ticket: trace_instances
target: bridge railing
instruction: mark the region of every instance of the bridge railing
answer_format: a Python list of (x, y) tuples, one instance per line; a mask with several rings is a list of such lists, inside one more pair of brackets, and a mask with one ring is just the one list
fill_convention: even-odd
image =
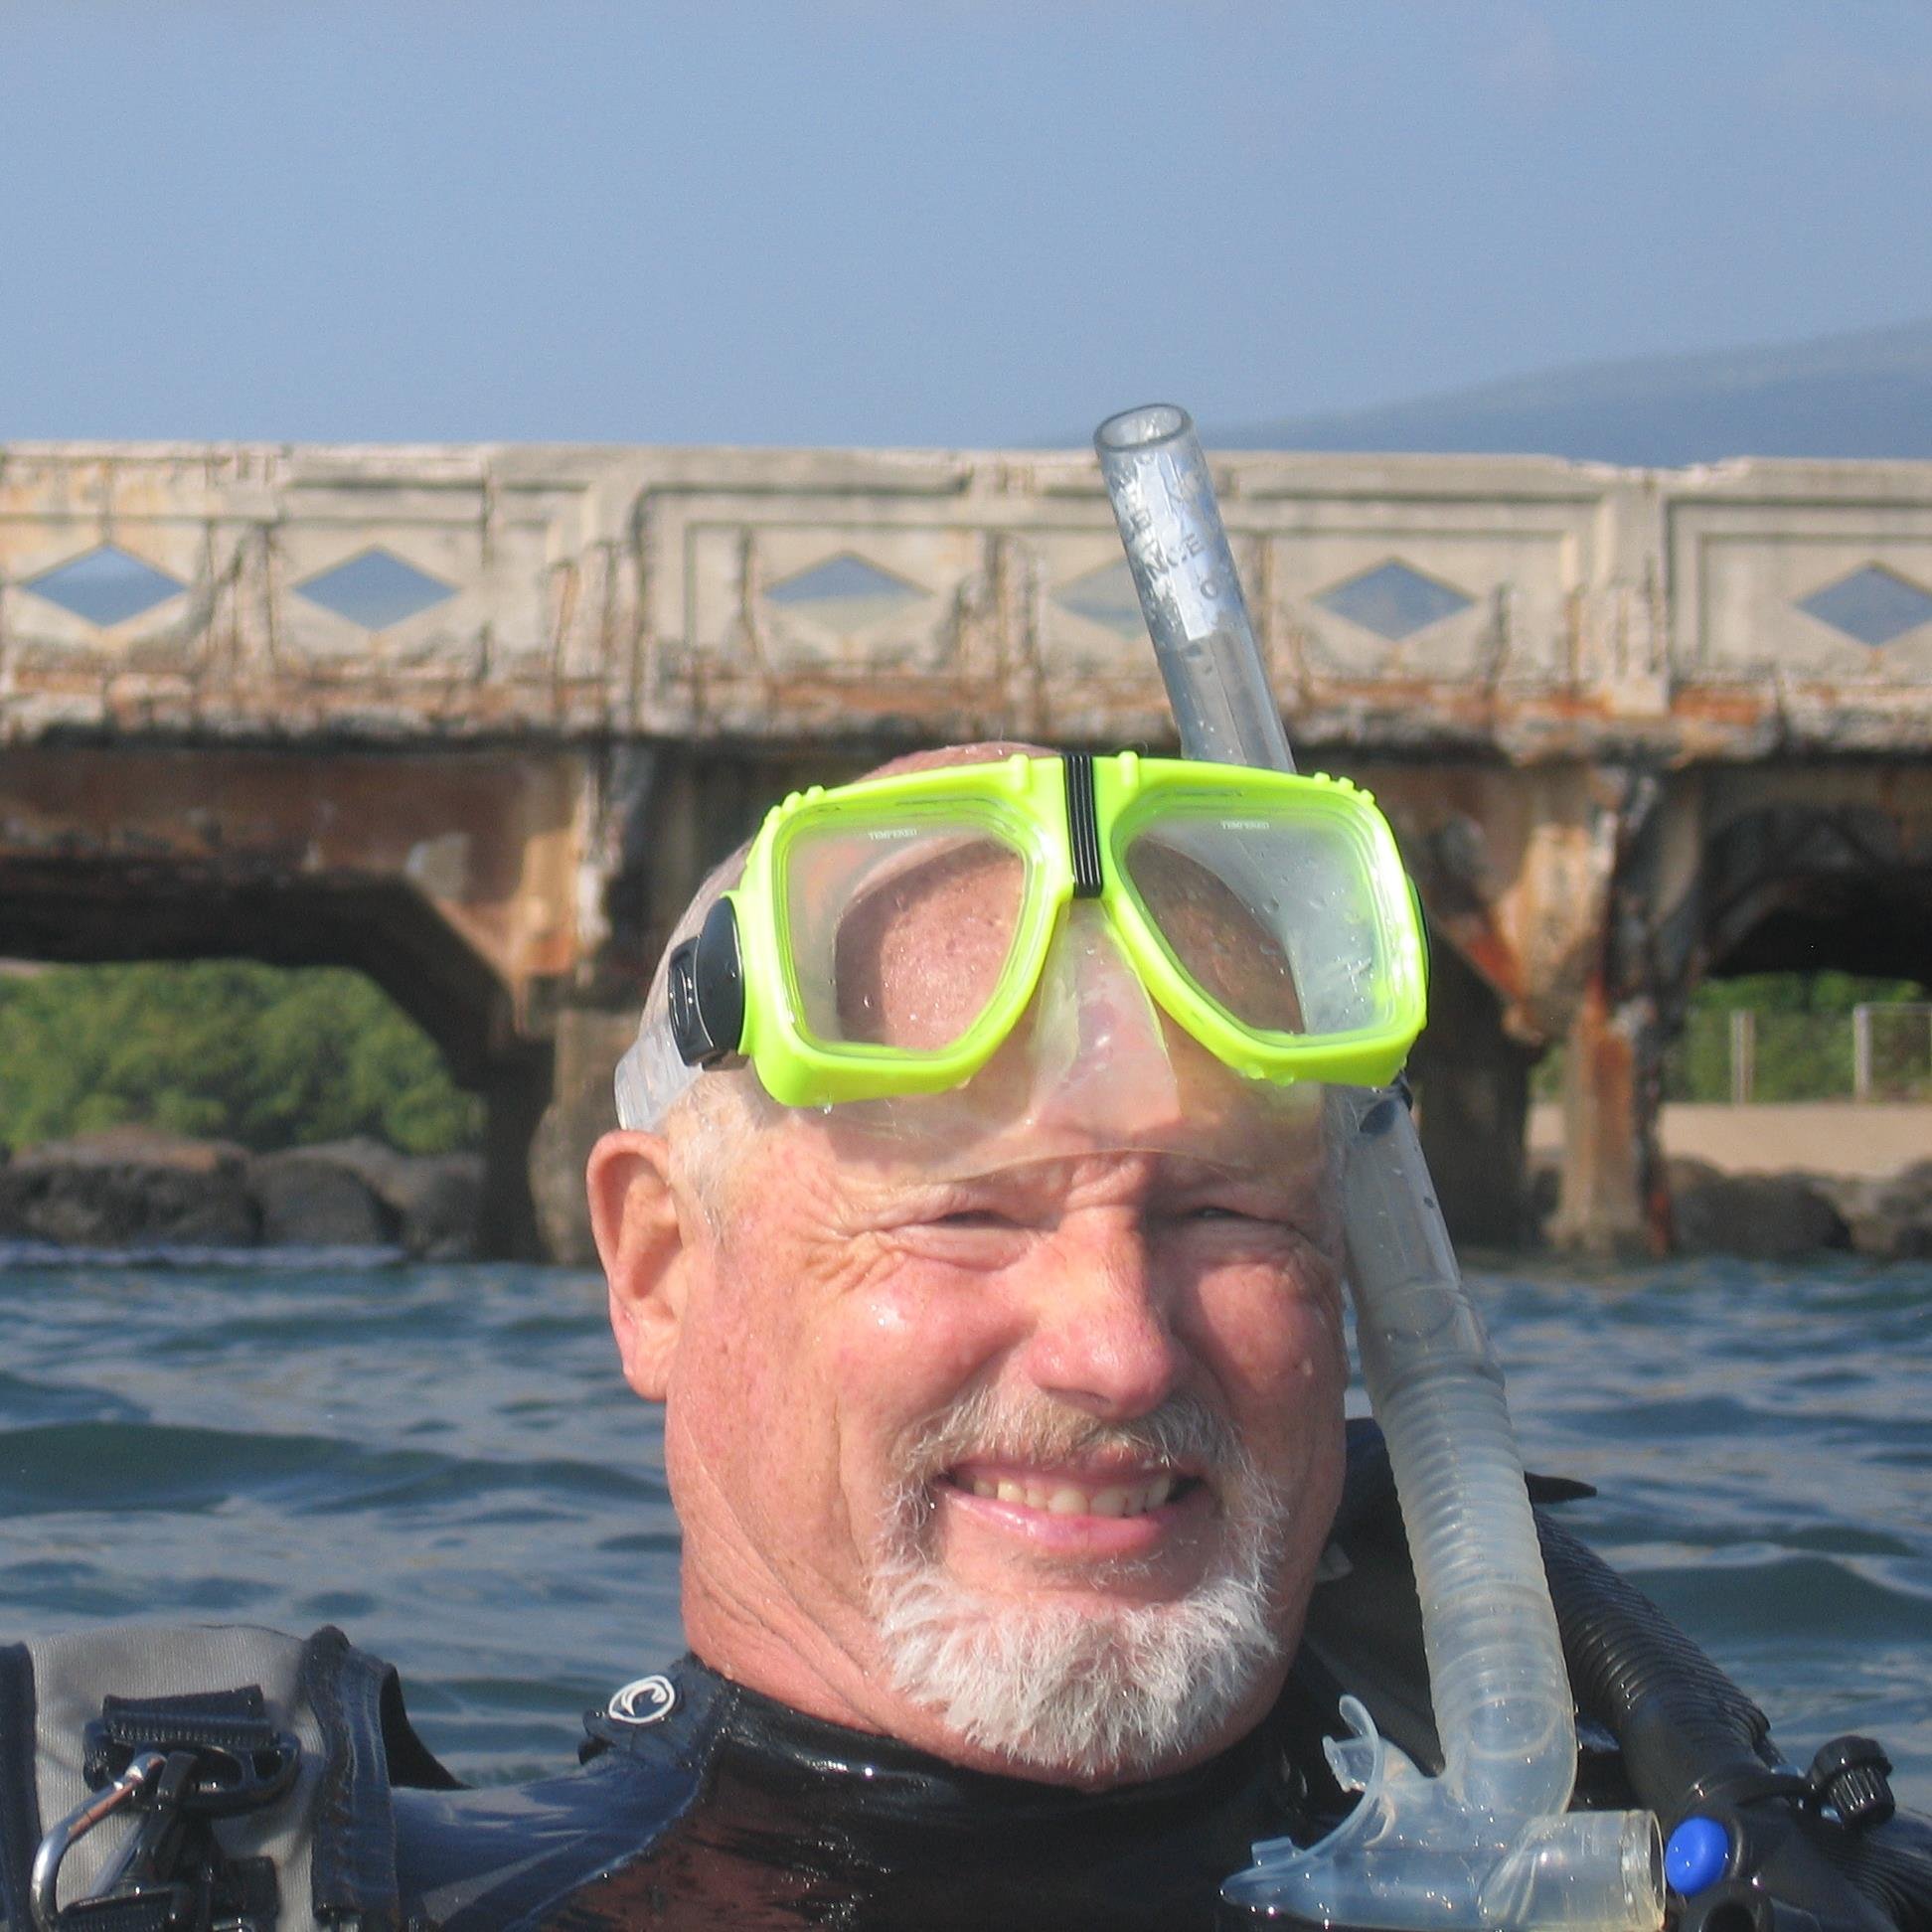
[[(1165, 736), (1167, 717), (1096, 469), (1082, 453), (539, 447), (37, 446), (0, 449), (0, 741), (75, 729), (243, 738), (644, 734), (801, 738), (1016, 731), (1100, 740)], [(1248, 454), (1216, 459), (1222, 502), (1276, 683), (1306, 742), (1488, 746), (1525, 760), (1628, 740), (1690, 756), (1751, 756), (1773, 742), (1893, 750), (1932, 743), (1932, 464), (1745, 461), (1686, 472), (1625, 471), (1540, 458)]]

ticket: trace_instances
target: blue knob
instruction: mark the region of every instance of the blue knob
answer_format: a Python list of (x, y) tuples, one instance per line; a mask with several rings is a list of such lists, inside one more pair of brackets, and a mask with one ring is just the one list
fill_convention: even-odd
[(1665, 1851), (1665, 1870), (1668, 1881), (1679, 1893), (1689, 1897), (1716, 1882), (1722, 1876), (1730, 1852), (1729, 1833), (1721, 1823), (1706, 1817), (1693, 1815), (1684, 1820), (1672, 1834)]

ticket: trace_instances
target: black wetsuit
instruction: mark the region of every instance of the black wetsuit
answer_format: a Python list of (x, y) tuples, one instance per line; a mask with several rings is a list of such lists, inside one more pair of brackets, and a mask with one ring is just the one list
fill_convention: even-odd
[(1268, 1722), (1225, 1753), (1191, 1772), (1098, 1795), (960, 1769), (908, 1746), (810, 1718), (685, 1660), (670, 1672), (671, 1707), (641, 1723), (593, 1714), (583, 1769), (547, 1782), (494, 1791), (395, 1793), (403, 1907), (450, 1932), (506, 1928), (721, 1927), (1012, 1928), (1211, 1928), (1220, 1880), (1248, 1861), (1250, 1843), (1306, 1823), (1321, 1760), (1316, 1702), (1294, 1684)]
[(1442, 1762), (1428, 1706), (1419, 1621), (1393, 1490), (1377, 1432), (1352, 1423), (1348, 1483), (1304, 1644), (1281, 1699), (1258, 1730), (1196, 1771), (1098, 1795), (961, 1769), (906, 1745), (820, 1721), (724, 1680), (689, 1657), (667, 1674), (672, 1702), (640, 1723), (592, 1712), (580, 1770), (532, 1785), (474, 1791), (395, 1790), (399, 1866), (404, 1911), (451, 1932), (509, 1928), (799, 1927), (1149, 1932), (1255, 1922), (1220, 1910), (1217, 1891), (1261, 1838), (1319, 1836), (1350, 1804), (1328, 1773), (1321, 1737), (1344, 1731), (1335, 1706), (1345, 1685), (1368, 1703), (1382, 1729), (1430, 1771)]
[[(281, 1922), (470, 1932), (636, 1927), (1094, 1928), (1094, 1932), (1253, 1925), (1217, 1898), (1258, 1838), (1319, 1836), (1348, 1806), (1321, 1757), (1344, 1686), (1424, 1772), (1440, 1769), (1414, 1586), (1386, 1460), (1374, 1430), (1352, 1424), (1346, 1493), (1286, 1690), (1257, 1730), (1194, 1772), (1097, 1795), (962, 1770), (905, 1745), (814, 1720), (686, 1660), (592, 1713), (579, 1769), (528, 1786), (462, 1791), (410, 1729), (396, 1673), (328, 1628), (305, 1640), (259, 1630), (113, 1628), (0, 1646), (0, 1920), (23, 1932), (42, 1833), (86, 1797), (82, 1754), (102, 1749), (104, 1778), (138, 1747), (228, 1766), (212, 1785), (231, 1797), (255, 1778), (249, 1856), (225, 1856), (189, 1812), (155, 1811), (160, 1878), (257, 1907), (280, 1875)], [(1574, 1804), (1728, 1818), (1738, 1869), (1698, 1898), (1719, 1913), (1789, 1902), (1791, 1921), (1842, 1932), (1932, 1932), (1932, 1820), (1846, 1821), (1780, 1760), (1762, 1712), (1649, 1603), (1546, 1520), (1542, 1551), (1583, 1716)], [(1531, 1497), (1552, 1502), (1577, 1486), (1530, 1478)], [(116, 1925), (159, 1924), (133, 1904)], [(277, 1768), (308, 1765), (292, 1787)]]

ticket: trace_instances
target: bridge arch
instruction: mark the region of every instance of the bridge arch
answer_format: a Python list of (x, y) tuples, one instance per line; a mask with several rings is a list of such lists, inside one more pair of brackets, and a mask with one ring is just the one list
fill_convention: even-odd
[[(91, 852), (226, 869), (240, 854), (353, 890), (402, 880), (487, 968), (501, 994), (400, 989), (462, 1059), (483, 1037), (489, 1072), (553, 1055), (551, 1170), (563, 1252), (582, 1252), (580, 1143), (607, 1114), (609, 1060), (635, 1015), (636, 982), (709, 835), (707, 786), (677, 777), (707, 763), (798, 757), (823, 777), (841, 751), (1003, 734), (1094, 745), (1171, 743), (1172, 720), (1124, 580), (1117, 527), (1090, 452), (37, 444), (0, 448), (0, 864)], [(1705, 834), (1759, 807), (1924, 779), (1932, 708), (1932, 464), (1741, 460), (1670, 473), (1531, 459), (1247, 452), (1215, 456), (1215, 477), (1260, 643), (1305, 767), (1380, 768), (1424, 895), (1501, 1012), (1441, 981), (1431, 1056), (1500, 1029), (1505, 1042), (1569, 1042), (1560, 1239), (1596, 1249), (1642, 1244), (1654, 1202), (1655, 1051), (1685, 987), (1721, 959), (1804, 949), (1832, 884), (1803, 902), (1767, 876), (1731, 908), (1736, 945), (1703, 926)], [(84, 751), (128, 818), (41, 809), (32, 760)], [(434, 933), (411, 951), (409, 902), (374, 898), (363, 918), (433, 987), (469, 972)], [(156, 771), (191, 745), (225, 795), (210, 801)], [(1353, 593), (1394, 577), (1446, 593), (1406, 610)], [(1847, 936), (1877, 901), (1863, 888), (1826, 915)], [(282, 942), (271, 911), (256, 922), (256, 949)], [(1905, 909), (1869, 914), (1895, 935), (1917, 915)]]
[(1693, 989), (1707, 975), (1828, 970), (1925, 982), (1932, 973), (1932, 767), (1874, 758), (1751, 765), (1732, 763), (1631, 775), (1596, 962), (1567, 1032), (1565, 1075), (1565, 1183), (1557, 1238), (1600, 1249), (1669, 1244), (1670, 1205), (1658, 1134), (1666, 1051), (1681, 1031)]
[(575, 880), (571, 865), (576, 775), (491, 755), (430, 756), (42, 745), (12, 753), (0, 766), (0, 956), (76, 964), (239, 956), (278, 966), (335, 965), (365, 973), (432, 1040), (457, 1082), (485, 1101), (485, 1252), (511, 1257), (541, 1251), (527, 1172), (531, 1139), (552, 1094), (553, 1046), (545, 1015), (570, 955)]
[(1690, 959), (1697, 974), (1838, 970), (1869, 976), (1927, 981), (1932, 972), (1932, 796), (1908, 805), (1895, 781), (1886, 781), (1887, 798), (1840, 800), (1816, 799), (1761, 806), (1725, 822), (1707, 841), (1701, 885), (1701, 929)]

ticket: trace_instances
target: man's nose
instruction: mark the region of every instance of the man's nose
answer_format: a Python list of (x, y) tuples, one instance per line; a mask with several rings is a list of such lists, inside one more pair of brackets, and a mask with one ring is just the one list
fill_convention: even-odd
[(1026, 1371), (1039, 1389), (1100, 1418), (1124, 1420), (1152, 1411), (1176, 1391), (1184, 1361), (1160, 1287), (1151, 1269), (1146, 1238), (1136, 1215), (1108, 1215), (1109, 1225), (1069, 1235), (1063, 1225), (1054, 1262), (1040, 1290), (1040, 1305), (1025, 1354)]

